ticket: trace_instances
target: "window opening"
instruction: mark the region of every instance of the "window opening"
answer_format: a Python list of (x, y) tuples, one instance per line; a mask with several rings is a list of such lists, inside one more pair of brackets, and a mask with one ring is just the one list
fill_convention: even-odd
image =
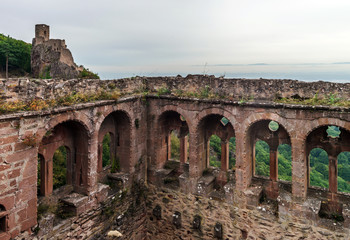
[(227, 118), (223, 117), (222, 117), (220, 121), (223, 126), (226, 126), (228, 124), (229, 120)]
[(102, 146), (103, 150), (102, 159), (102, 167), (105, 167), (110, 165), (111, 163), (111, 148), (110, 150), (111, 142), (111, 137), (110, 133), (106, 133), (103, 139)]
[(327, 137), (332, 138), (339, 138), (339, 137), (341, 133), (340, 129), (338, 128), (340, 127), (334, 126), (328, 126), (328, 127), (326, 131), (327, 133)]
[(235, 169), (236, 159), (236, 146), (235, 137), (231, 137), (229, 141), (229, 168), (231, 169)]
[(216, 135), (212, 135), (209, 140), (209, 166), (220, 168), (221, 166), (221, 139)]
[(329, 187), (329, 162), (328, 155), (326, 151), (320, 148), (315, 148), (310, 151), (309, 157), (310, 167), (310, 186), (314, 186), (326, 188), (328, 189)]
[(341, 192), (350, 193), (350, 152), (343, 152), (339, 154), (337, 159), (338, 163), (338, 192)]
[(176, 130), (172, 130), (174, 131), (171, 131), (170, 141), (171, 147), (171, 159), (174, 160), (179, 161), (180, 157), (180, 141), (178, 137), (178, 132)]
[(67, 148), (64, 146), (60, 146), (55, 152), (53, 158), (53, 188), (54, 190), (62, 186), (66, 185), (67, 179)]
[(279, 128), (279, 124), (278, 123), (274, 121), (270, 121), (268, 125), (269, 129), (274, 132), (278, 130)]
[(255, 175), (260, 176), (264, 176), (269, 177), (270, 175), (270, 148), (268, 144), (264, 141), (260, 140), (258, 140), (255, 145)]
[(280, 144), (278, 147), (278, 179), (281, 180), (288, 181), (292, 181), (292, 157), (291, 146), (288, 144)]

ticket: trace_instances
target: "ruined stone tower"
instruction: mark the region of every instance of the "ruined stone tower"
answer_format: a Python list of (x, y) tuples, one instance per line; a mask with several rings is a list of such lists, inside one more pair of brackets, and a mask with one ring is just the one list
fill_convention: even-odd
[(32, 54), (31, 59), (32, 73), (34, 77), (47, 78), (53, 77), (56, 78), (62, 78), (69, 79), (78, 77), (79, 73), (82, 69), (77, 66), (74, 62), (73, 56), (70, 51), (65, 44), (65, 40), (59, 39), (50, 39), (50, 29), (48, 25), (42, 24), (37, 24), (35, 27), (35, 37), (32, 42)]
[(49, 40), (49, 32), (50, 30), (48, 25), (43, 24), (39, 24), (35, 26), (35, 37), (36, 38), (32, 39), (36, 41), (32, 43), (34, 44), (32, 45), (40, 44), (44, 42)]

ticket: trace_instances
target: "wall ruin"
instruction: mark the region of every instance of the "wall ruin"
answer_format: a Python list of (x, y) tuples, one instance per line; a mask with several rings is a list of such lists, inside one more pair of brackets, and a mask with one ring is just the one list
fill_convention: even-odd
[[(350, 112), (348, 108), (329, 106), (311, 106), (274, 103), (277, 91), (284, 97), (293, 96), (297, 93), (301, 98), (310, 98), (315, 94), (335, 93), (347, 98), (350, 90), (350, 84), (316, 83), (305, 83), (296, 81), (270, 80), (221, 79), (208, 76), (190, 76), (183, 78), (178, 76), (170, 78), (139, 78), (103, 81), (94, 80), (72, 81), (49, 80), (41, 82), (27, 79), (13, 79), (1, 82), (2, 97), (9, 100), (27, 100), (34, 96), (43, 99), (81, 92), (115, 89), (125, 94), (117, 100), (105, 100), (30, 112), (22, 112), (0, 115), (0, 239), (9, 239), (33, 231), (37, 226), (37, 204), (42, 198), (37, 192), (37, 176), (38, 154), (43, 171), (41, 178), (42, 195), (49, 197), (56, 194), (52, 190), (52, 156), (57, 147), (62, 144), (78, 153), (69, 161), (76, 163), (70, 170), (69, 191), (60, 196), (60, 201), (76, 215), (69, 219), (79, 225), (81, 221), (90, 221), (85, 230), (95, 224), (102, 227), (103, 223), (86, 220), (91, 216), (103, 215), (110, 200), (121, 194), (113, 191), (113, 183), (122, 182), (122, 189), (128, 189), (127, 202), (112, 209), (114, 223), (128, 208), (140, 213), (129, 217), (130, 222), (135, 216), (140, 223), (134, 228), (143, 233), (134, 239), (167, 239), (176, 234), (179, 238), (202, 238), (215, 236), (214, 227), (222, 230), (222, 239), (258, 237), (270, 239), (269, 232), (279, 233), (275, 237), (295, 238), (345, 239), (349, 235), (350, 213), (350, 195), (336, 191), (336, 163), (330, 162), (330, 189), (321, 189), (310, 186), (308, 153), (311, 147), (322, 145), (335, 154), (348, 148), (348, 132), (350, 128)], [(254, 144), (257, 139), (263, 139), (273, 146), (280, 143), (290, 143), (292, 150), (292, 182), (278, 181), (276, 170), (272, 167), (268, 179), (254, 175)], [(208, 167), (208, 136), (215, 133), (223, 140), (236, 136), (236, 169), (227, 169), (227, 154), (222, 154), (220, 170)], [(114, 174), (101, 167), (101, 139), (108, 131), (114, 135), (113, 144), (120, 159), (121, 170)], [(182, 148), (180, 161), (173, 164), (169, 156), (169, 133), (174, 130), (178, 131)], [(173, 94), (179, 90), (191, 91), (188, 86), (197, 89), (209, 89), (220, 97), (215, 98), (192, 96), (180, 96)], [(144, 198), (137, 200), (131, 190), (134, 182), (142, 182), (149, 185)], [(97, 231), (101, 240), (109, 229), (118, 229), (127, 237), (131, 230), (123, 225), (117, 226), (106, 222), (107, 227)], [(338, 139), (320, 137), (329, 125), (341, 127), (342, 133)], [(322, 209), (341, 216), (342, 220), (323, 218), (319, 213)], [(98, 235), (84, 235), (78, 227), (73, 235), (61, 235), (73, 239), (78, 236), (89, 239)], [(241, 101), (246, 87), (254, 98), (250, 101)], [(280, 127), (275, 133), (267, 127), (270, 121), (276, 121)], [(223, 116), (230, 122), (223, 126), (220, 120)], [(276, 164), (276, 154), (270, 154), (271, 162)], [(174, 216), (182, 216), (181, 227)], [(225, 141), (221, 142), (224, 153), (226, 148)], [(184, 149), (189, 148), (188, 156)], [(69, 232), (65, 226), (65, 234)]]
[(69, 79), (78, 77), (80, 71), (84, 70), (78, 67), (74, 62), (73, 57), (70, 51), (65, 44), (65, 40), (57, 39), (50, 39), (50, 29), (48, 25), (42, 24), (37, 24), (35, 27), (35, 37), (32, 42), (31, 64), (32, 68), (32, 73), (34, 77), (46, 78), (50, 77), (57, 78), (64, 78)]

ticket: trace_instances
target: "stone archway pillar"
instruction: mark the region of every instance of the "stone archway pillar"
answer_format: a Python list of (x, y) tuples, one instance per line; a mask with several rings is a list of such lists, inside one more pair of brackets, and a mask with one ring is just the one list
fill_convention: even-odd
[(167, 135), (166, 139), (167, 143), (167, 159), (166, 159), (167, 161), (171, 159), (171, 132)]
[(337, 193), (338, 187), (337, 179), (338, 173), (337, 168), (337, 157), (332, 155), (329, 155), (329, 190), (332, 195)]
[(229, 141), (225, 140), (224, 139), (221, 143), (221, 171), (222, 171), (226, 172), (229, 168)]
[(179, 170), (180, 172), (184, 172), (184, 168), (186, 161), (187, 163), (188, 155), (188, 136), (186, 135), (184, 136), (180, 136), (180, 166)]
[(218, 180), (218, 183), (223, 186), (224, 185), (227, 183), (227, 172), (229, 168), (229, 141), (227, 140), (222, 140), (221, 143), (221, 166), (220, 173), (217, 180)]
[(291, 138), (292, 154), (292, 193), (294, 197), (303, 198), (305, 198), (307, 194), (308, 183), (308, 179), (307, 172), (308, 174), (307, 157), (305, 151), (305, 144), (303, 140), (298, 138), (293, 137), (295, 138)]
[(43, 159), (40, 161), (41, 167), (40, 165), (41, 172), (40, 170), (41, 184), (40, 189), (41, 195), (45, 196), (49, 196), (52, 193), (53, 189), (53, 163), (52, 159), (47, 160)]
[(269, 185), (266, 190), (267, 197), (271, 199), (277, 199), (278, 195), (279, 195), (278, 176), (278, 152), (277, 147), (278, 149), (278, 144), (272, 144), (274, 145), (270, 146), (270, 181)]
[(97, 168), (97, 172), (101, 172), (103, 168), (103, 146), (102, 142), (99, 142), (98, 145), (98, 157)]

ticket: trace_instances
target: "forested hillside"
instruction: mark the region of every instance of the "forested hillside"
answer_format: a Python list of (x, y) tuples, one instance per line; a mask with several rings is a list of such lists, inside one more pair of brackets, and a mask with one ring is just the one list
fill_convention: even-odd
[[(329, 188), (328, 177), (329, 176), (328, 169), (328, 155), (323, 149), (315, 148), (310, 153), (310, 185), (326, 188)], [(286, 144), (281, 144), (278, 148), (278, 178), (281, 180), (292, 181), (292, 159), (291, 146)], [(350, 152), (344, 152), (338, 155), (338, 192), (350, 192)], [(255, 156), (256, 160), (255, 173), (257, 175), (269, 177), (269, 147), (267, 143), (263, 141), (257, 141), (255, 148), (256, 149)], [(220, 167), (221, 149), (221, 143), (220, 138), (214, 135), (210, 139), (210, 165), (216, 167)], [(234, 138), (231, 138), (230, 143), (230, 169), (235, 165), (235, 143)], [(331, 126), (327, 131), (328, 135), (332, 137), (336, 137), (341, 133), (338, 127)]]
[(23, 76), (31, 72), (31, 45), (23, 41), (19, 40), (0, 34), (0, 72), (5, 73), (6, 69), (6, 63), (8, 63), (8, 67), (9, 75)]

